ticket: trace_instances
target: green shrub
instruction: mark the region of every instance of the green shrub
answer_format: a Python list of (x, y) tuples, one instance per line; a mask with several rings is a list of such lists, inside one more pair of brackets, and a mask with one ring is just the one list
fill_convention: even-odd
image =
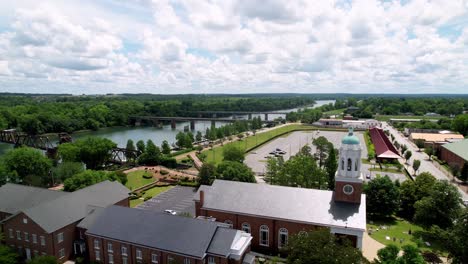
[(171, 157), (162, 157), (161, 160), (161, 165), (169, 168), (176, 168), (177, 166), (177, 160), (175, 158)]
[(152, 174), (147, 172), (146, 172), (141, 176), (146, 179), (150, 179), (153, 178)]
[(148, 197), (150, 196), (146, 197), (145, 196), (144, 201), (146, 201), (152, 198), (153, 197)]
[(163, 175), (165, 175), (169, 174), (169, 171), (165, 170), (161, 169), (163, 170), (160, 170), (160, 174)]

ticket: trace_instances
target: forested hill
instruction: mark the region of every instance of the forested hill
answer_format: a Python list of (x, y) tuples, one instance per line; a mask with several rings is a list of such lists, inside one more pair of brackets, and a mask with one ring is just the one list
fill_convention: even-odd
[(313, 104), (315, 99), (310, 95), (306, 96), (297, 94), (281, 95), (266, 94), (260, 95), (154, 95), (147, 94), (127, 95), (98, 95), (94, 96), (42, 95), (0, 94), (0, 129), (17, 128), (25, 132), (32, 134), (59, 132), (71, 132), (86, 129), (96, 129), (104, 127), (128, 125), (128, 116), (135, 115), (178, 116), (196, 116), (196, 111), (267, 111), (293, 108)]

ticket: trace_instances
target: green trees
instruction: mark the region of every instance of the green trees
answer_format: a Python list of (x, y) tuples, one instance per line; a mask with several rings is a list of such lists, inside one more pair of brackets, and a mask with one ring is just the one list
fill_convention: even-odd
[(162, 151), (163, 154), (168, 155), (171, 153), (171, 149), (169, 144), (167, 140), (164, 140), (162, 143), (161, 147)]
[(461, 181), (466, 182), (468, 181), (468, 162), (464, 162), (464, 164), (460, 173), (458, 177)]
[(8, 175), (14, 178), (17, 176), (17, 180), (26, 184), (36, 186), (47, 186), (51, 181), (51, 177), (48, 176), (53, 163), (38, 150), (27, 147), (20, 147), (9, 151), (2, 157), (2, 164), (5, 171)]
[(35, 257), (27, 263), (30, 264), (58, 264), (56, 257), (52, 256), (39, 256)]
[(216, 177), (216, 167), (214, 164), (210, 163), (204, 163), (200, 169), (199, 175), (198, 176), (198, 180), (199, 184), (204, 185), (211, 185), (214, 180)]
[(144, 153), (146, 149), (146, 146), (143, 140), (139, 140), (138, 142), (137, 140), (136, 146), (138, 151), (141, 151), (139, 152)]
[(217, 170), (217, 178), (220, 179), (233, 181), (248, 182), (255, 183), (256, 181), (254, 174), (250, 168), (245, 165), (245, 164), (233, 161), (224, 161), (218, 165)]
[(399, 207), (399, 193), (398, 189), (388, 176), (382, 177), (377, 177), (368, 182), (364, 187), (364, 191), (366, 195), (367, 213), (372, 216), (378, 218), (382, 218), (392, 216), (396, 212)]
[(313, 139), (312, 143), (316, 148), (316, 157), (319, 163), (319, 167), (323, 167), (324, 162), (328, 155), (328, 153), (330, 146), (330, 142), (324, 136), (320, 136), (320, 137)]
[(400, 201), (401, 199), (399, 215), (411, 221), (413, 219), (415, 211), (414, 204), (418, 201), (425, 197), (429, 196), (434, 186), (437, 181), (435, 177), (429, 173), (425, 172), (420, 174), (416, 177), (415, 181), (405, 181), (401, 184), (400, 189)]
[(468, 114), (463, 114), (456, 116), (453, 120), (452, 125), (452, 129), (466, 136), (468, 135)]
[(274, 185), (278, 184), (278, 177), (281, 170), (281, 167), (284, 162), (283, 161), (282, 157), (274, 158), (276, 157), (268, 157), (267, 160), (265, 176), (264, 175), (265, 182), (270, 183), (268, 184)]
[(199, 131), (197, 131), (195, 138), (197, 142), (200, 142), (203, 138), (202, 133)]
[(108, 180), (113, 181), (117, 180), (123, 184), (125, 184), (127, 180), (126, 176), (122, 173), (100, 171), (86, 170), (73, 176), (69, 178), (64, 181), (64, 191), (72, 192), (103, 181)]
[(0, 263), (5, 264), (17, 264), (19, 256), (18, 255), (15, 251), (8, 246), (0, 244)]
[(193, 134), (189, 132), (188, 133), (180, 132), (176, 135), (176, 145), (181, 148), (192, 148), (193, 146)]
[(377, 252), (378, 258), (373, 261), (373, 263), (378, 264), (422, 264), (426, 263), (423, 258), (420, 254), (419, 249), (411, 245), (405, 245), (402, 247), (403, 253), (400, 257), (399, 254), (400, 248), (395, 245), (391, 244), (381, 249)]
[(456, 187), (452, 185), (447, 181), (436, 181), (428, 196), (424, 197), (414, 204), (415, 210), (414, 221), (427, 229), (435, 224), (441, 228), (447, 228), (452, 226), (455, 219), (460, 215), (461, 209), (461, 196)]
[(467, 241), (468, 227), (468, 208), (465, 208), (461, 214), (459, 218), (457, 218), (454, 225), (452, 229), (449, 230), (448, 235), (448, 240), (446, 244), (449, 251), (451, 255), (453, 264), (459, 264), (468, 263), (468, 249), (466, 245)]
[(138, 159), (138, 163), (143, 165), (147, 165), (154, 166), (160, 164), (162, 158), (160, 149), (154, 144), (152, 140), (148, 140), (146, 144), (145, 152), (143, 154), (142, 153)]
[(80, 162), (61, 162), (63, 163), (59, 163), (56, 167), (52, 168), (52, 172), (53, 180), (55, 183), (60, 182), (62, 182), (71, 177), (83, 171), (84, 171), (84, 165)]
[(421, 164), (421, 161), (417, 159), (415, 159), (414, 161), (413, 159), (413, 164), (412, 166), (415, 173), (415, 175), (418, 170)]
[(226, 145), (223, 149), (223, 160), (226, 161), (234, 161), (242, 163), (244, 160), (244, 151), (241, 149), (233, 145)]
[(407, 162), (411, 157), (412, 155), (412, 152), (409, 150), (408, 150), (404, 153), (404, 157)]
[(338, 168), (337, 156), (337, 152), (332, 144), (330, 143), (328, 156), (325, 162), (325, 168), (328, 178), (327, 185), (328, 183), (328, 189), (330, 190), (334, 190), (335, 186), (335, 174)]
[(133, 140), (129, 139), (128, 140), (126, 146), (126, 150), (130, 151), (127, 155), (127, 159), (132, 160), (134, 160), (136, 158), (136, 154), (132, 152), (136, 150)]
[(85, 137), (87, 138), (79, 139), (72, 143), (61, 144), (58, 149), (58, 153), (63, 161), (80, 161), (86, 164), (86, 169), (97, 169), (101, 168), (110, 157), (110, 152), (113, 148), (117, 147), (117, 144), (106, 138), (92, 137)]
[(348, 239), (342, 242), (326, 228), (321, 230), (308, 232), (300, 232), (296, 235), (290, 237), (286, 251), (288, 254), (287, 263), (292, 264), (308, 264), (312, 263), (319, 264), (330, 264), (334, 263), (339, 264), (344, 264), (367, 263), (367, 260), (362, 255), (360, 250), (352, 246)]

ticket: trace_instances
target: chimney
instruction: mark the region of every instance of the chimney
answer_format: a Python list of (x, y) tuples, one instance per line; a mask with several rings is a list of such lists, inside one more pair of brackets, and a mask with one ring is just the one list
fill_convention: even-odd
[(204, 203), (204, 191), (202, 190), (200, 190), (200, 195), (199, 193), (200, 197), (199, 196), (200, 199), (200, 207), (203, 207)]

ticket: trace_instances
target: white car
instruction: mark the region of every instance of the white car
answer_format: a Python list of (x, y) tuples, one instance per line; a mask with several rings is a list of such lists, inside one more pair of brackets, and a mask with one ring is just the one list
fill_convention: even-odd
[(175, 215), (177, 214), (177, 212), (173, 210), (164, 210), (164, 212), (168, 214)]

